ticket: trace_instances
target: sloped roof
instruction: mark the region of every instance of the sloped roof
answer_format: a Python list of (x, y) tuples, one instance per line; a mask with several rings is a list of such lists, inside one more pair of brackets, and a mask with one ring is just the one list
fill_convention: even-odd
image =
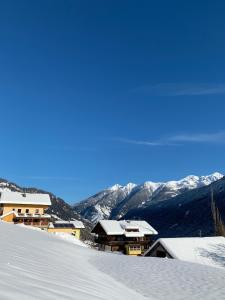
[(85, 228), (85, 227), (82, 221), (74, 220), (75, 221), (71, 221), (69, 222), (73, 223), (75, 228)]
[(77, 220), (71, 221), (58, 220), (53, 223), (51, 223), (49, 227), (52, 228), (76, 228), (81, 229), (85, 228), (84, 224), (82, 223), (84, 222), (78, 221)]
[(221, 236), (214, 237), (198, 237), (176, 238), (163, 238), (159, 239), (154, 243), (150, 249), (146, 251), (145, 256), (147, 256), (155, 246), (159, 243), (163, 246), (168, 253), (174, 258), (181, 260), (190, 262), (217, 266), (222, 264), (225, 265), (225, 238)]
[(132, 236), (143, 236), (149, 234), (149, 235), (153, 235), (158, 234), (156, 230), (148, 223), (146, 221), (126, 220), (116, 221), (118, 220), (100, 220), (99, 223), (107, 234), (110, 235), (123, 235), (129, 233), (125, 230), (127, 229), (131, 230), (133, 229), (137, 230), (138, 228), (138, 232), (132, 232)]
[(47, 194), (28, 193), (24, 193), (8, 191), (5, 190), (0, 193), (0, 204), (20, 204), (43, 205), (51, 205), (51, 203), (50, 196)]

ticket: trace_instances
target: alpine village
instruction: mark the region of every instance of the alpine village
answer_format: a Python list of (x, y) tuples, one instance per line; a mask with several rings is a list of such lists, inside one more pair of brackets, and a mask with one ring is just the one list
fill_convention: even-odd
[[(196, 248), (200, 247), (207, 250), (210, 245), (221, 246), (225, 247), (225, 228), (223, 224), (219, 210), (214, 202), (213, 189), (211, 189), (211, 211), (215, 229), (215, 233), (209, 236), (203, 236), (200, 231), (198, 236), (193, 236), (160, 237), (160, 233), (145, 219), (136, 218), (130, 219), (108, 219), (100, 218), (92, 222), (84, 218), (75, 219), (75, 218), (64, 220), (55, 214), (50, 210), (52, 204), (50, 194), (46, 193), (33, 193), (25, 191), (14, 191), (7, 189), (2, 189), (0, 196), (0, 220), (3, 222), (8, 222), (12, 224), (31, 227), (44, 231), (50, 234), (61, 234), (69, 236), (77, 240), (82, 240), (91, 247), (99, 251), (113, 252), (116, 254), (123, 254), (133, 256), (139, 256), (180, 259), (186, 261), (191, 260), (191, 256), (196, 256)], [(114, 192), (116, 187), (116, 189), (122, 186), (115, 186), (110, 189)], [(201, 262), (201, 254), (197, 259)], [(225, 179), (221, 178), (218, 182)]]

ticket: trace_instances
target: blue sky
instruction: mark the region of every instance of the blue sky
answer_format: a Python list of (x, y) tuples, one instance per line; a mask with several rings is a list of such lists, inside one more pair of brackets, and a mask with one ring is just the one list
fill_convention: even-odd
[(0, 108), (1, 140), (0, 155), (1, 177), (26, 186), (36, 186), (50, 191), (70, 202), (78, 201), (104, 188), (117, 183), (124, 184), (128, 182), (140, 183), (147, 180), (160, 181), (180, 178), (190, 174), (205, 175), (216, 171), (225, 172), (224, 160), (225, 138), (225, 1), (99, 1), (56, 1), (12, 1), (0, 2)]

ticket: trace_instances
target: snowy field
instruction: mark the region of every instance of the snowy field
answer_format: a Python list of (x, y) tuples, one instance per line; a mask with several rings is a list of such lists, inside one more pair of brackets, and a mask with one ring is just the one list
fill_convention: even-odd
[(60, 236), (55, 236), (48, 233), (0, 222), (0, 254), (0, 299), (22, 299), (26, 300), (39, 299), (51, 299), (104, 300), (137, 300), (152, 299), (156, 300), (201, 299), (207, 300), (212, 299), (225, 299), (225, 271), (221, 269), (174, 260), (153, 258), (131, 257), (100, 252), (92, 249), (74, 244), (70, 239), (65, 240)]

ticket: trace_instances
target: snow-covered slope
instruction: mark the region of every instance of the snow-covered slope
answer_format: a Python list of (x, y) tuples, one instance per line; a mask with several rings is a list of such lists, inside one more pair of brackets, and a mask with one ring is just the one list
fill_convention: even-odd
[[(110, 275), (117, 280), (135, 289), (148, 299), (163, 300), (208, 300), (225, 299), (225, 288), (223, 284), (223, 279), (225, 275), (225, 271), (216, 268), (203, 266), (198, 264), (182, 262), (178, 260), (157, 258), (144, 258), (123, 256), (118, 258), (116, 255), (108, 255), (102, 260), (100, 256), (96, 256), (93, 260), (98, 269)], [(129, 299), (128, 297), (123, 299)]]
[(161, 182), (156, 183), (154, 182), (148, 181), (140, 185), (130, 183), (124, 186), (117, 184), (75, 205), (73, 209), (85, 218), (93, 222), (97, 222), (98, 220), (111, 218), (116, 219), (123, 217), (131, 209), (148, 207), (153, 201), (157, 202), (169, 199), (190, 190), (208, 185), (224, 176), (217, 172), (207, 176), (197, 176), (191, 175), (177, 181)]
[(7, 300), (21, 299), (28, 300), (56, 300), (61, 299), (72, 300), (142, 300), (146, 299), (155, 300), (202, 299), (206, 300), (219, 299), (224, 299), (225, 291), (225, 271), (215, 268), (173, 260), (141, 257), (134, 257), (105, 253), (75, 245), (42, 231), (33, 230), (11, 224), (0, 222), (1, 253), (0, 258), (0, 299)]

